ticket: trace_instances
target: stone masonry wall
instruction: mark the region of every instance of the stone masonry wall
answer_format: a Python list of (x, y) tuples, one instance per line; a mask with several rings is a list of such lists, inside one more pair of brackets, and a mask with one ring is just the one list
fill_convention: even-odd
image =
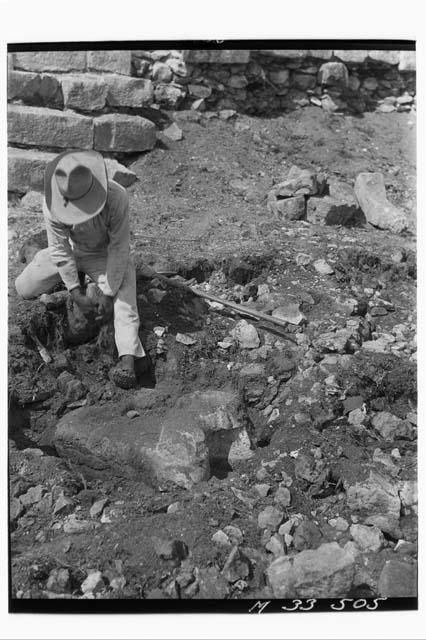
[(73, 148), (99, 150), (110, 159), (109, 164), (116, 172), (118, 163), (112, 159), (151, 150), (155, 145), (157, 137), (155, 109), (171, 110), (186, 109), (214, 111), (233, 109), (245, 113), (262, 115), (286, 112), (312, 105), (330, 112), (361, 112), (374, 109), (384, 112), (415, 110), (415, 53), (402, 51), (260, 50), (218, 50), (94, 51), (61, 51), (12, 53), (8, 55), (8, 101), (9, 191), (21, 194), (31, 190), (42, 191), (44, 167), (56, 153)]
[(297, 109), (312, 104), (330, 112), (338, 111), (361, 112), (374, 109), (385, 112), (409, 110), (415, 105), (415, 52), (396, 51), (326, 50), (271, 50), (197, 50), (175, 51), (133, 51), (132, 57), (133, 71), (136, 76), (152, 80), (156, 100), (160, 106), (168, 108), (194, 108), (200, 110), (234, 109), (247, 113), (263, 115)]

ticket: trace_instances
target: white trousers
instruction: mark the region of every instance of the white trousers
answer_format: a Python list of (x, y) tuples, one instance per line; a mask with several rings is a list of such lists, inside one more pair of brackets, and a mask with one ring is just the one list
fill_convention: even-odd
[[(119, 356), (131, 355), (137, 358), (143, 357), (145, 353), (138, 335), (139, 325), (139, 318), (136, 300), (136, 275), (133, 263), (130, 258), (119, 289), (113, 299), (114, 305), (114, 322), (115, 340)], [(61, 281), (60, 275), (50, 259), (49, 248), (39, 251), (15, 281), (15, 286), (19, 295), (25, 299), (35, 298), (43, 293), (49, 293), (53, 287)], [(74, 253), (78, 270), (88, 275), (97, 284), (98, 278), (106, 273), (107, 254), (86, 254)]]

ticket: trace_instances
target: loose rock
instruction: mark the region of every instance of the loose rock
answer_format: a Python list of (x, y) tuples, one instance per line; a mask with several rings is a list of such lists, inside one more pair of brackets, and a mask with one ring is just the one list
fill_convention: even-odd
[(108, 498), (105, 498), (98, 500), (94, 503), (90, 509), (90, 514), (91, 518), (95, 519), (99, 517), (102, 513), (104, 509), (108, 502)]
[(408, 222), (404, 213), (399, 209), (388, 201), (386, 193), (383, 175), (380, 173), (362, 173), (357, 176), (355, 184), (355, 193), (361, 208), (369, 223), (381, 229), (389, 230), (395, 233), (399, 233), (407, 228)]
[(212, 541), (216, 544), (220, 545), (221, 546), (231, 546), (231, 543), (229, 538), (225, 532), (221, 530), (218, 530), (212, 537)]
[(372, 425), (385, 441), (391, 442), (398, 438), (413, 440), (415, 436), (415, 431), (412, 425), (407, 421), (402, 420), (396, 416), (384, 411), (376, 414), (372, 419)]
[(268, 484), (258, 484), (254, 485), (254, 488), (261, 498), (263, 498), (267, 496), (271, 488), (272, 487)]
[(330, 275), (334, 274), (334, 269), (323, 259), (319, 259), (314, 262), (314, 267), (317, 272), (321, 275)]
[(381, 597), (395, 597), (400, 598), (417, 596), (417, 573), (415, 565), (405, 563), (394, 560), (387, 560), (380, 575), (378, 583), (378, 590)]
[(228, 525), (224, 527), (224, 531), (230, 541), (233, 545), (240, 545), (243, 541), (243, 534), (239, 528), (235, 526), (231, 525)]
[(105, 586), (101, 571), (94, 571), (90, 573), (80, 586), (81, 591), (85, 594), (89, 592), (95, 593), (102, 590)]
[(274, 502), (278, 504), (283, 507), (287, 507), (290, 505), (291, 501), (291, 495), (289, 489), (284, 486), (280, 486), (275, 494), (274, 498)]
[(179, 126), (175, 123), (172, 123), (170, 126), (163, 130), (163, 135), (164, 135), (168, 138), (173, 141), (179, 141), (183, 139), (183, 133)]
[(70, 575), (68, 569), (64, 568), (58, 568), (52, 570), (49, 575), (46, 585), (46, 589), (54, 593), (61, 593), (66, 592), (70, 590)]
[(245, 320), (240, 320), (230, 334), (237, 340), (241, 348), (246, 349), (253, 349), (259, 347), (260, 343), (260, 339), (256, 328)]
[(349, 508), (356, 513), (368, 517), (374, 515), (381, 515), (390, 517), (397, 523), (400, 515), (401, 505), (397, 487), (382, 476), (374, 472), (370, 472), (370, 477), (366, 481), (357, 483), (349, 487), (347, 491), (347, 503)]
[(384, 538), (382, 532), (375, 526), (370, 527), (358, 524), (353, 524), (350, 528), (350, 532), (353, 538), (361, 550), (369, 552), (369, 551), (377, 553), (383, 546)]
[(291, 324), (298, 325), (305, 321), (306, 319), (305, 315), (299, 310), (299, 303), (288, 303), (287, 305), (278, 307), (272, 312), (272, 316), (280, 319)]
[(305, 549), (317, 549), (321, 543), (322, 537), (320, 529), (315, 523), (309, 520), (303, 520), (295, 529), (293, 535), (293, 545), (297, 551), (301, 551)]
[(269, 583), (276, 598), (330, 598), (345, 597), (350, 589), (354, 574), (354, 557), (347, 551), (341, 548), (336, 542), (322, 544), (318, 549), (302, 551), (291, 559), (287, 557), (277, 559), (270, 566), (267, 573)]
[(285, 555), (284, 545), (281, 536), (274, 534), (265, 545), (266, 550), (270, 552), (277, 558)]
[(268, 528), (276, 532), (283, 519), (284, 514), (282, 510), (272, 506), (269, 506), (259, 513), (258, 518), (258, 527), (262, 529)]
[(268, 201), (268, 210), (279, 217), (285, 220), (298, 220), (303, 219), (306, 215), (306, 205), (304, 196), (289, 197), (281, 199), (276, 199), (272, 197)]
[(45, 491), (44, 487), (42, 485), (38, 485), (30, 488), (25, 494), (20, 496), (20, 500), (21, 504), (25, 507), (29, 507), (39, 502), (42, 498)]
[(330, 526), (331, 526), (337, 530), (342, 532), (346, 531), (349, 527), (349, 524), (346, 519), (343, 518), (339, 516), (340, 517), (330, 519), (328, 522)]

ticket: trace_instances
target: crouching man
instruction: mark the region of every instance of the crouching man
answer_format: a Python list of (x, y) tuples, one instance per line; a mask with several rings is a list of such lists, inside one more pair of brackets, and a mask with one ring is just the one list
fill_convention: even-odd
[[(136, 300), (136, 274), (130, 257), (129, 238), (128, 196), (126, 190), (114, 181), (108, 180), (103, 157), (96, 151), (76, 151), (59, 154), (46, 168), (43, 210), (48, 240), (48, 248), (38, 252), (16, 280), (15, 284), (18, 294), (26, 299), (35, 298), (43, 293), (47, 293), (62, 280), (74, 301), (87, 318), (108, 319), (113, 313), (115, 338), (120, 363), (111, 371), (112, 380), (123, 389), (136, 386), (135, 359), (143, 358), (141, 370), (146, 367), (147, 359), (138, 335), (139, 321)], [(102, 293), (100, 301), (96, 303), (83, 292), (78, 275), (79, 271), (88, 275), (98, 286)]]

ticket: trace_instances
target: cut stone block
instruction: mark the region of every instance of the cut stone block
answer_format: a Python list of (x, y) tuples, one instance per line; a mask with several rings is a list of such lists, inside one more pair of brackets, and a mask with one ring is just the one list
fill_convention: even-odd
[(260, 50), (258, 51), (260, 54), (274, 58), (279, 58), (293, 60), (302, 60), (308, 56), (308, 50), (289, 50), (291, 49), (279, 50), (268, 49), (266, 50)]
[(47, 164), (55, 158), (56, 154), (33, 150), (26, 150), (9, 147), (8, 152), (8, 190), (14, 192), (21, 194), (25, 193), (31, 190), (43, 191), (44, 187), (44, 174)]
[(11, 71), (8, 75), (8, 100), (21, 100), (27, 104), (41, 106), (63, 106), (63, 101), (60, 84), (56, 76), (45, 74), (39, 74), (31, 72), (15, 71)]
[(156, 127), (152, 122), (139, 116), (131, 116), (123, 114), (108, 114), (95, 119), (94, 148), (100, 151), (123, 152), (131, 153), (144, 151), (152, 149), (155, 145), (156, 141)]
[(98, 76), (88, 74), (76, 75), (70, 74), (61, 78), (61, 82), (64, 101), (64, 106), (67, 108), (85, 111), (96, 111), (100, 110), (105, 106), (108, 87), (103, 78)]
[(184, 61), (192, 63), (202, 63), (225, 64), (247, 64), (250, 59), (250, 51), (237, 49), (230, 50), (220, 49), (204, 49), (200, 50), (184, 50)]
[(87, 51), (87, 68), (91, 71), (97, 71), (127, 75), (131, 76), (131, 57), (132, 53), (130, 50), (126, 51), (105, 51), (100, 50), (96, 51)]
[(23, 52), (14, 54), (14, 65), (15, 69), (20, 69), (28, 71), (50, 72), (55, 72), (86, 71), (86, 51), (39, 51), (37, 52)]
[(27, 107), (9, 104), (8, 109), (8, 142), (25, 145), (42, 147), (91, 149), (93, 145), (93, 122), (91, 118), (68, 111), (62, 111), (39, 107)]
[(151, 105), (153, 101), (153, 86), (150, 80), (139, 78), (128, 78), (124, 76), (116, 75), (109, 75), (104, 77), (108, 87), (107, 102), (110, 107), (132, 107), (134, 108)]

